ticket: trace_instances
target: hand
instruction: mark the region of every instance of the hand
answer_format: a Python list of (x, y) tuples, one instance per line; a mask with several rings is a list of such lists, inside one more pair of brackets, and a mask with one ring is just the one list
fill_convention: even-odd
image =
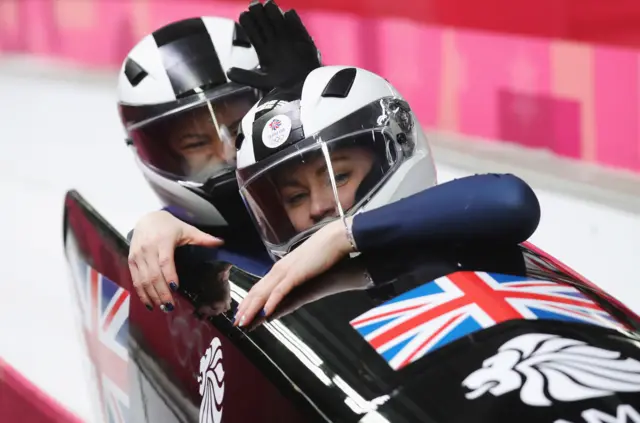
[(174, 260), (175, 247), (188, 244), (215, 247), (222, 245), (223, 241), (205, 233), (190, 225), (178, 219), (166, 211), (156, 211), (146, 215), (136, 224), (130, 246), (128, 261), (134, 287), (140, 299), (149, 310), (153, 310), (152, 301), (163, 311), (172, 311), (174, 307), (173, 298), (169, 289), (176, 291), (179, 283)]
[[(235, 316), (234, 325), (239, 326), (245, 326), (251, 323), (257, 314), (265, 318), (269, 317), (276, 307), (291, 290), (329, 269), (352, 251), (352, 247), (348, 240), (345, 226), (341, 220), (337, 220), (328, 224), (318, 231), (305, 241), (296, 249), (274, 264), (268, 274), (255, 284), (239, 305)], [(347, 218), (347, 224), (352, 225), (352, 218)]]
[(232, 67), (228, 72), (229, 79), (237, 83), (268, 91), (276, 87), (290, 86), (303, 81), (312, 70), (321, 66), (319, 53), (312, 39), (295, 11), (291, 10), (283, 14), (274, 1), (270, 0), (263, 4), (257, 2), (249, 6), (249, 10), (244, 12), (240, 15), (239, 22), (246, 33), (257, 54), (260, 65), (260, 70), (249, 70)]

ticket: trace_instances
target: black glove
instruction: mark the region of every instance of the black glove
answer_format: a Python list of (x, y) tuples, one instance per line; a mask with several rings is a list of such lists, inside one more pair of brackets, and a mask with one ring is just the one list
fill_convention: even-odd
[(277, 87), (286, 87), (303, 81), (312, 70), (321, 66), (319, 53), (312, 39), (295, 11), (291, 10), (283, 14), (279, 8), (273, 0), (269, 0), (263, 4), (257, 2), (249, 6), (249, 10), (244, 12), (240, 15), (239, 22), (246, 33), (257, 54), (260, 66), (260, 70), (249, 70), (233, 67), (227, 73), (229, 79), (234, 82), (267, 91)]

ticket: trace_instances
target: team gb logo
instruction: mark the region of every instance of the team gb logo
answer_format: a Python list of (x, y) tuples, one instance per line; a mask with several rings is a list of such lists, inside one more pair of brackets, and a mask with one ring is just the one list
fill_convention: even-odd
[(501, 346), (497, 353), (483, 362), (483, 367), (473, 372), (461, 384), (471, 391), (466, 394), (467, 399), (476, 399), (488, 393), (496, 397), (519, 389), (521, 401), (531, 406), (551, 406), (552, 400), (568, 402), (612, 395), (617, 392), (640, 392), (640, 362), (631, 358), (621, 358), (621, 353), (588, 345), (584, 342), (549, 334), (532, 333), (519, 336), (510, 340)]
[(278, 115), (268, 120), (263, 129), (262, 136), (263, 143), (270, 148), (276, 148), (286, 142), (290, 134), (292, 126), (290, 118), (285, 115)]
[(199, 392), (202, 397), (200, 408), (199, 423), (220, 423), (223, 409), (222, 405), (224, 394), (224, 371), (222, 363), (222, 356), (221, 342), (219, 338), (214, 337), (201, 360), (198, 379), (199, 387)]

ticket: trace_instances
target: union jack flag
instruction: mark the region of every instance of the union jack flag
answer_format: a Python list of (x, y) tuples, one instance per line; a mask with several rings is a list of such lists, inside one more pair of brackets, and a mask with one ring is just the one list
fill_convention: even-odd
[(269, 123), (269, 126), (271, 130), (275, 130), (279, 128), (281, 125), (282, 124), (280, 120), (278, 119), (274, 119), (273, 121)]
[(86, 277), (82, 279), (78, 287), (82, 312), (83, 330), (91, 359), (95, 367), (101, 398), (101, 404), (106, 420), (110, 423), (123, 423), (127, 421), (129, 403), (128, 390), (128, 341), (129, 293), (125, 290), (89, 266), (86, 266)]
[(395, 370), (402, 368), (432, 351), (469, 334), (511, 319), (547, 319), (578, 322), (625, 330), (624, 326), (585, 295), (571, 286), (553, 282), (492, 273), (460, 271), (440, 278), (405, 293), (355, 318), (350, 323), (389, 364)]

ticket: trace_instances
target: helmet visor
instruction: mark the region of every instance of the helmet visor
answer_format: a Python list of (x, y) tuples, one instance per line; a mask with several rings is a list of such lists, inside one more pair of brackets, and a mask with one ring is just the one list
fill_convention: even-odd
[(393, 170), (402, 152), (390, 132), (382, 128), (363, 130), (326, 141), (311, 137), (300, 142), (289, 153), (272, 161), (257, 172), (252, 169), (241, 170), (237, 172), (241, 193), (266, 244), (273, 250), (285, 253), (294, 245), (327, 223), (340, 217), (349, 215), (365, 203)]
[(210, 179), (235, 170), (235, 136), (242, 118), (251, 108), (256, 101), (256, 95), (248, 90), (213, 100), (209, 100), (194, 104), (194, 106), (149, 122), (130, 131), (130, 137), (141, 160), (147, 165), (170, 179), (188, 181), (202, 184)]

